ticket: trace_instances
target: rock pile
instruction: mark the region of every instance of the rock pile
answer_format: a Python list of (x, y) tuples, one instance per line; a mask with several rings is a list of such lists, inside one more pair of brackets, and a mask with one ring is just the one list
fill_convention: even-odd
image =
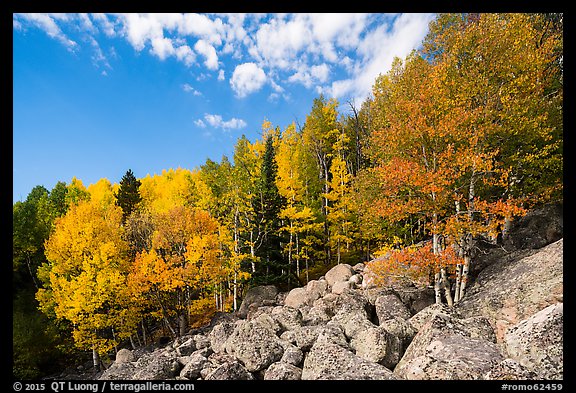
[(287, 293), (281, 293), (273, 286), (252, 288), (246, 295), (238, 312), (215, 321), (205, 331), (181, 337), (162, 348), (145, 353), (121, 349), (114, 362), (99, 378), (104, 380), (123, 379), (250, 380), (385, 379), (563, 379), (563, 315), (562, 288), (563, 238), (517, 259), (506, 259), (501, 263), (492, 263), (480, 272), (465, 298), (453, 308), (434, 303), (434, 294), (430, 288), (376, 288), (364, 282), (365, 264), (335, 266), (322, 277)]

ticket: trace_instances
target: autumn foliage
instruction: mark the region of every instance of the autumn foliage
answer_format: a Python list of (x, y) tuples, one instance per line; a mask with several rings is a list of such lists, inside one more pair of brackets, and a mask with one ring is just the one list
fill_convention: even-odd
[[(511, 221), (533, 206), (562, 198), (563, 105), (562, 20), (551, 14), (442, 14), (432, 24), (422, 49), (392, 62), (391, 70), (375, 79), (371, 96), (357, 109), (351, 101), (346, 114), (336, 99), (316, 98), (303, 125), (292, 123), (283, 130), (264, 120), (261, 141), (238, 137), (231, 159), (211, 160), (192, 170), (177, 167), (137, 179), (130, 171), (118, 185), (104, 178), (86, 188), (78, 178), (54, 191), (53, 202), (46, 194), (30, 197), (30, 205), (14, 205), (14, 271), (38, 279), (37, 299), (44, 314), (67, 323), (77, 347), (103, 354), (128, 341), (145, 343), (154, 328), (175, 337), (208, 322), (213, 312), (237, 310), (244, 291), (252, 285), (273, 284), (285, 290), (309, 281), (309, 273), (320, 274), (335, 264), (374, 260), (368, 266), (377, 285), (394, 285), (406, 281), (435, 288), (437, 302), (457, 303), (465, 294), (478, 240), (496, 243)], [(27, 231), (24, 222), (35, 222), (35, 231)]]

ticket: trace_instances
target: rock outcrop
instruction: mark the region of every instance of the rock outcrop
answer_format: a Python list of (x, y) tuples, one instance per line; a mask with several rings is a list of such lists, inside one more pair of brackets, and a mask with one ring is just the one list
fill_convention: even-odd
[(256, 287), (248, 291), (237, 313), (218, 315), (209, 326), (148, 352), (121, 349), (110, 367), (100, 375), (101, 379), (272, 380), (370, 379), (375, 380), (408, 379), (536, 379), (557, 380), (563, 378), (563, 247), (561, 220), (549, 218), (543, 225), (537, 225), (538, 213), (525, 219), (525, 225), (544, 233), (528, 235), (523, 226), (515, 223), (505, 238), (504, 247), (494, 247), (492, 253), (484, 256), (484, 266), (474, 277), (464, 298), (454, 307), (434, 303), (434, 294), (431, 288), (412, 285), (378, 288), (369, 282), (369, 270), (365, 264), (335, 266), (320, 279), (311, 281), (305, 286), (282, 294), (273, 286)]

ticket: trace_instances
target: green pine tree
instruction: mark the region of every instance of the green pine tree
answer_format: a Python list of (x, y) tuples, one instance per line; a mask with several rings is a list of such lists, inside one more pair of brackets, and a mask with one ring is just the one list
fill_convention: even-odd
[(142, 199), (139, 190), (141, 183), (134, 175), (130, 168), (120, 181), (120, 187), (117, 194), (115, 194), (117, 206), (121, 207), (123, 213), (122, 222), (124, 223), (129, 215), (135, 210)]

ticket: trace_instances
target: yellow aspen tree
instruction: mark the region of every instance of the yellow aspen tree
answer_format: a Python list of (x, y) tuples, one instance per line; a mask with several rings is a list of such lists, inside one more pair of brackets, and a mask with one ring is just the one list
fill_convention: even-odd
[(111, 188), (108, 181), (102, 180), (96, 186), (88, 188), (95, 192), (90, 201), (84, 200), (72, 205), (64, 216), (56, 220), (55, 229), (46, 243), (46, 256), (48, 263), (42, 266), (39, 276), (44, 283), (44, 287), (39, 290), (36, 296), (43, 312), (54, 315), (58, 319), (68, 320), (74, 326), (72, 331), (76, 347), (93, 351), (95, 360), (118, 345), (120, 339), (130, 336), (134, 332), (138, 317), (138, 308), (133, 305), (126, 291), (126, 280), (129, 264), (127, 258), (127, 245), (122, 238), (121, 218), (122, 210), (110, 202)]

